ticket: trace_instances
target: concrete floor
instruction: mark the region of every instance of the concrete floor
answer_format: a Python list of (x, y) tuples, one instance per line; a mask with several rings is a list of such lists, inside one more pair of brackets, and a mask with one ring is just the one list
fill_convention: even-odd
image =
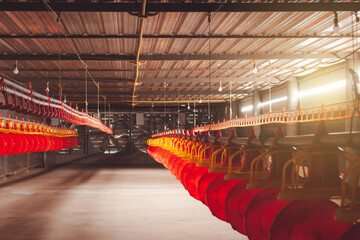
[(230, 225), (212, 216), (208, 208), (188, 195), (179, 182), (166, 169), (148, 168), (92, 168), (81, 166), (76, 167), (64, 167), (49, 171), (33, 170), (26, 180), (20, 180), (9, 179), (0, 183), (0, 240), (7, 240), (61, 240), (90, 240), (94, 239), (117, 240), (181, 240), (203, 239), (208, 240), (232, 240), (247, 239), (247, 237), (235, 232)]

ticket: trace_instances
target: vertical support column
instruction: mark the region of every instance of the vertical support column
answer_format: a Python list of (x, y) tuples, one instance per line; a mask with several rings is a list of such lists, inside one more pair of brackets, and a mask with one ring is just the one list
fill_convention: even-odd
[(132, 148), (133, 144), (132, 143), (132, 136), (133, 120), (133, 116), (130, 112), (129, 117), (130, 121), (129, 128), (129, 143), (130, 149), (130, 153), (131, 155), (133, 150)]
[(84, 145), (85, 150), (85, 154), (88, 155), (89, 151), (88, 136), (88, 129), (89, 131), (88, 126), (85, 126), (85, 143), (84, 141), (85, 147)]
[(233, 102), (233, 107), (232, 105), (233, 111), (233, 118), (239, 117), (240, 109), (239, 110), (240, 100), (237, 100)]
[[(350, 69), (355, 70), (359, 75), (360, 73), (360, 59), (358, 55), (357, 62), (357, 69), (354, 69), (354, 60), (353, 58), (349, 59), (346, 60), (345, 70), (346, 82), (346, 101), (352, 101), (354, 95), (352, 85), (353, 87), (353, 76), (350, 71)], [(346, 132), (355, 131), (359, 131), (360, 129), (360, 123), (359, 118), (355, 118), (354, 117), (353, 122), (351, 126), (351, 119), (346, 119), (345, 122), (345, 130)], [(359, 155), (360, 151), (355, 149), (351, 147), (346, 147), (346, 151), (351, 153), (355, 155)], [(346, 167), (349, 167), (350, 163), (346, 162)]]
[(7, 180), (6, 173), (7, 175), (8, 169), (8, 155), (5, 155), (0, 157), (1, 163), (1, 167), (2, 171), (4, 174), (5, 175), (1, 178), (4, 180)]
[(30, 170), (30, 153), (26, 153), (26, 156), (27, 168), (26, 172), (29, 172)]
[[(253, 112), (252, 110), (253, 116), (259, 116), (261, 113), (261, 105), (260, 107), (261, 100), (261, 96), (259, 91), (255, 91), (252, 98), (253, 102)], [(256, 136), (260, 136), (261, 132), (261, 126), (255, 126), (254, 129)]]
[(150, 111), (149, 115), (150, 114), (149, 118), (149, 122), (150, 132), (153, 133), (155, 132), (154, 119), (153, 109), (151, 106), (149, 113)]
[(47, 152), (43, 152), (43, 167), (46, 168), (48, 167), (47, 162)]
[[(288, 80), (287, 85), (287, 94), (288, 98), (287, 103), (287, 111), (294, 111), (298, 110), (299, 106), (298, 91), (298, 83), (296, 78), (292, 78)], [(292, 124), (287, 124), (287, 128), (286, 135), (289, 136), (294, 136), (299, 134), (299, 128), (298, 123), (290, 123)]]

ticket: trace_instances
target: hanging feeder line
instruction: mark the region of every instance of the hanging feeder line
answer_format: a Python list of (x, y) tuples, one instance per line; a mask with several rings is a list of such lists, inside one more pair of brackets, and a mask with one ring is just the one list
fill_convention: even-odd
[[(279, 126), (275, 137), (262, 141), (255, 134), (253, 129), (248, 138), (238, 138), (233, 130), (229, 137), (222, 137), (219, 131), (216, 137), (211, 137), (208, 133), (203, 137), (188, 131), (171, 131), (169, 135), (147, 139), (149, 155), (162, 164), (180, 181), (191, 196), (205, 204), (214, 216), (224, 221), (229, 222), (234, 229), (252, 239), (286, 239), (291, 238), (286, 229), (296, 228), (306, 235), (311, 234), (325, 236), (320, 239), (330, 239), (326, 230), (331, 225), (334, 239), (339, 239), (351, 227), (353, 222), (360, 218), (360, 208), (354, 206), (350, 208), (352, 216), (348, 217), (348, 209), (333, 203), (330, 199), (342, 197), (347, 197), (341, 191), (341, 181), (337, 161), (337, 155), (344, 157), (350, 162), (355, 163), (352, 167), (357, 175), (360, 171), (360, 158), (345, 151), (337, 146), (349, 146), (349, 133), (328, 133), (322, 120), (315, 135), (293, 136), (285, 136)], [(353, 132), (355, 145), (360, 147), (360, 132)], [(308, 166), (309, 173), (305, 173), (304, 165), (307, 160), (312, 163)], [(318, 214), (324, 219), (315, 223), (313, 219), (318, 219)], [(287, 237), (271, 237), (280, 233)], [(303, 169), (302, 178), (297, 177)], [(301, 151), (293, 147), (305, 148)], [(300, 218), (299, 211), (303, 214)], [(290, 236), (296, 236), (296, 232)]]
[[(51, 97), (42, 95), (33, 91), (30, 87), (27, 89), (21, 86), (6, 79), (0, 74), (0, 78), (1, 90), (4, 94), (5, 102), (3, 108), (8, 108), (12, 110), (19, 109), (21, 112), (30, 113), (41, 116), (54, 118), (58, 118), (65, 121), (79, 125), (86, 125), (91, 127), (96, 128), (108, 134), (113, 134), (113, 130), (107, 126), (103, 123), (97, 118), (89, 115), (89, 114), (81, 112), (72, 108), (66, 104), (62, 101), (51, 98)], [(30, 111), (30, 102), (34, 106), (38, 105), (38, 111), (34, 112)], [(13, 95), (13, 104), (8, 104), (8, 94)], [(16, 97), (22, 99), (19, 107), (17, 104)], [(28, 109), (25, 109), (24, 104), (24, 100), (28, 101), (27, 106)]]
[[(340, 105), (336, 107), (330, 107), (330, 111), (327, 107), (316, 108), (304, 110), (300, 109), (297, 111), (273, 113), (270, 112), (266, 114), (258, 116), (239, 118), (231, 119), (227, 121), (223, 121), (222, 123), (213, 123), (210, 125), (198, 126), (191, 129), (196, 132), (205, 132), (211, 130), (222, 130), (230, 128), (241, 127), (248, 127), (275, 123), (280, 124), (301, 123), (312, 122), (316, 122), (324, 120), (334, 120), (351, 119), (352, 115), (350, 114), (351, 110), (359, 108), (359, 103), (354, 101), (354, 104)], [(164, 136), (171, 133), (171, 130), (166, 132), (160, 133), (152, 135), (152, 137)], [(354, 116), (359, 118), (359, 113)]]
[(0, 113), (0, 156), (5, 155), (23, 154), (24, 153), (48, 151), (57, 151), (66, 148), (74, 147), (78, 145), (78, 135), (75, 130), (68, 128), (60, 127), (62, 128), (42, 124), (33, 122), (21, 120), (21, 121), (16, 118), (13, 120), (9, 117), (3, 117)]

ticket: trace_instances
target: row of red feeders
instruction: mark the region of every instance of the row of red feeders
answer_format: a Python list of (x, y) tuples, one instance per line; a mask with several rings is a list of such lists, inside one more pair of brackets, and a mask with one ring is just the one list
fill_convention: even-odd
[[(326, 149), (319, 143), (326, 139), (332, 139), (327, 134), (325, 126), (321, 123), (317, 132), (312, 138), (311, 142), (299, 149), (285, 142), (294, 140), (283, 136), (281, 128), (277, 129), (276, 135), (265, 144), (260, 142), (252, 130), (248, 138), (238, 138), (233, 131), (229, 138), (222, 137), (219, 131), (215, 137), (211, 137), (209, 133), (202, 137), (198, 134), (181, 132), (155, 138), (148, 139), (148, 154), (169, 169), (174, 176), (180, 181), (191, 196), (205, 204), (216, 217), (224, 221), (229, 222), (234, 230), (246, 235), (251, 239), (274, 239), (278, 240), (293, 239), (355, 239), (350, 237), (359, 232), (359, 226), (345, 221), (335, 221), (335, 211), (339, 215), (336, 219), (340, 220), (341, 213), (350, 215), (349, 210), (360, 209), (356, 203), (359, 198), (359, 194), (355, 182), (351, 189), (356, 192), (351, 195), (354, 203), (349, 205), (343, 204), (341, 208), (331, 199), (340, 197), (340, 175), (336, 155), (349, 156), (345, 153), (331, 148)], [(354, 166), (348, 174), (358, 176), (360, 171), (360, 164)], [(355, 217), (351, 218), (351, 223), (360, 219), (360, 215), (358, 211)], [(347, 190), (343, 190), (346, 194), (350, 197)]]
[(0, 114), (0, 156), (5, 155), (23, 154), (24, 153), (48, 151), (55, 151), (66, 148), (78, 146), (78, 141), (77, 132), (72, 129), (53, 127), (46, 125), (33, 122), (15, 119), (14, 121), (9, 117), (4, 119)]
[(28, 89), (22, 87), (6, 79), (0, 74), (0, 86), (4, 98), (4, 102), (0, 103), (0, 109), (6, 109), (18, 112), (18, 113), (29, 114), (37, 117), (56, 118), (79, 125), (86, 125), (92, 127), (109, 134), (113, 134), (113, 130), (108, 126), (101, 122), (101, 120), (92, 115), (74, 109), (66, 104), (61, 99), (57, 100), (50, 98), (48, 88), (46, 91), (46, 96), (40, 94), (35, 92), (31, 89), (30, 82), (28, 85)]

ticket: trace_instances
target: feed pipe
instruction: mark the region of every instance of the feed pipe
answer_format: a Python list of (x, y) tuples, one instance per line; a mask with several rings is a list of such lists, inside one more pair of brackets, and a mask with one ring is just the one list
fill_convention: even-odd
[[(10, 94), (15, 95), (26, 100), (30, 101), (43, 106), (56, 108), (64, 111), (71, 115), (78, 115), (79, 120), (68, 121), (74, 123), (81, 125), (87, 125), (91, 127), (97, 128), (105, 133), (112, 134), (113, 130), (109, 127), (103, 124), (100, 120), (93, 117), (87, 114), (74, 109), (69, 106), (61, 101), (53, 98), (42, 95), (36, 92), (33, 92), (8, 80), (3, 77), (3, 82), (10, 87), (17, 89), (19, 92), (16, 91), (7, 87), (3, 89), (5, 91)], [(33, 98), (28, 95), (32, 93)], [(44, 101), (51, 101), (49, 103)], [(42, 99), (43, 101), (37, 100)], [(35, 99), (35, 97), (38, 98), (39, 99)], [(89, 122), (85, 121), (88, 120)]]
[[(253, 138), (249, 140), (247, 137), (233, 137), (229, 139), (228, 137), (207, 137), (207, 142), (212, 143), (225, 144), (231, 143), (237, 145), (246, 145), (249, 143), (254, 146), (261, 146), (270, 147), (274, 146), (274, 138), (269, 138), (262, 142), (257, 138)], [(312, 145), (315, 134), (309, 135), (291, 136), (279, 137), (275, 142), (275, 146), (286, 147), (302, 147)], [(349, 146), (350, 133), (346, 132), (340, 132), (336, 133), (329, 133), (328, 135), (320, 136), (317, 143), (320, 145), (333, 146)], [(351, 134), (352, 145), (360, 146), (360, 132), (356, 131)], [(196, 139), (196, 136), (176, 135), (178, 134), (170, 135), (164, 135), (159, 137), (173, 136), (176, 137), (181, 137), (189, 139)]]

